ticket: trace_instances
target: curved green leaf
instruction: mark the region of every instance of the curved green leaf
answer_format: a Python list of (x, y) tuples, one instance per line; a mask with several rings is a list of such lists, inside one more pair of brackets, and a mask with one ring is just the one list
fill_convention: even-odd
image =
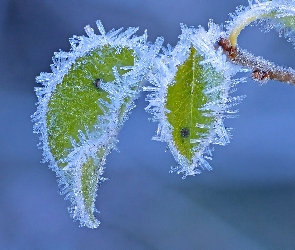
[(124, 121), (128, 118), (128, 114), (134, 106), (134, 100), (140, 91), (141, 83), (152, 65), (153, 61), (161, 46), (163, 39), (157, 39), (156, 43), (152, 45), (146, 43), (146, 34), (140, 37), (135, 36), (136, 28), (130, 28), (122, 33), (120, 29), (105, 33), (102, 25), (98, 20), (97, 25), (101, 35), (96, 35), (89, 26), (84, 27), (88, 37), (79, 37), (75, 36), (70, 40), (72, 47), (70, 52), (57, 52), (53, 58), (52, 73), (41, 73), (37, 81), (43, 84), (43, 88), (37, 88), (38, 104), (37, 112), (33, 115), (34, 127), (34, 132), (39, 134), (43, 151), (44, 161), (48, 161), (51, 167), (57, 174), (61, 191), (71, 202), (69, 210), (73, 218), (80, 221), (80, 225), (95, 228), (101, 223), (94, 217), (96, 192), (99, 185), (105, 180), (102, 176), (107, 155), (114, 149), (117, 142), (117, 134)]

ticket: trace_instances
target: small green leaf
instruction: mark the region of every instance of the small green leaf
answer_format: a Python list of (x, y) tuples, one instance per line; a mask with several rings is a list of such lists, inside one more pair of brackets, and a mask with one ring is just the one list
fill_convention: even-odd
[(231, 129), (225, 127), (223, 123), (224, 118), (233, 117), (230, 113), (237, 113), (230, 108), (239, 103), (243, 97), (233, 97), (229, 96), (233, 86), (242, 80), (238, 79), (231, 79), (241, 68), (226, 61), (222, 51), (217, 48), (215, 44), (221, 38), (221, 28), (209, 21), (209, 29), (207, 32), (202, 28), (196, 29), (192, 27), (189, 28), (183, 25), (179, 42), (174, 49), (169, 48), (163, 52), (166, 53), (156, 60), (153, 73), (150, 77), (149, 81), (154, 85), (151, 87), (146, 87), (145, 90), (154, 92), (146, 96), (149, 103), (146, 110), (153, 114), (153, 121), (159, 122), (158, 126), (157, 135), (152, 139), (166, 142), (178, 165), (171, 170), (183, 174), (183, 179), (188, 175), (200, 174), (202, 169), (212, 170), (207, 160), (211, 159), (212, 153), (212, 144), (225, 145), (229, 143), (230, 136), (229, 131)]
[[(194, 148), (198, 146), (202, 141), (208, 137), (211, 125), (214, 121), (214, 117), (208, 116), (209, 112), (206, 110), (200, 110), (200, 107), (213, 100), (211, 96), (204, 93), (208, 85), (214, 88), (221, 84), (224, 80), (222, 75), (218, 73), (211, 67), (199, 64), (205, 59), (201, 55), (197, 53), (196, 49), (192, 47), (189, 55), (186, 61), (182, 64), (178, 66), (173, 85), (168, 86), (166, 108), (170, 111), (167, 115), (167, 119), (173, 128), (173, 132), (172, 133), (174, 142), (180, 154), (186, 157), (188, 161), (192, 163), (192, 158), (194, 155)], [(221, 92), (214, 93), (214, 98), (219, 99)], [(202, 127), (196, 125), (196, 124), (203, 125)], [(196, 141), (196, 143), (192, 143), (192, 141)]]

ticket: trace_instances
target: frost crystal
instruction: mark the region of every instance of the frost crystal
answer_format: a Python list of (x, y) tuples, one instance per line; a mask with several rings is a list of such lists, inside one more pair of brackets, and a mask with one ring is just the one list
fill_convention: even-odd
[[(156, 135), (153, 139), (159, 141), (166, 142), (175, 159), (179, 165), (171, 170), (179, 173), (183, 173), (183, 179), (188, 175), (193, 175), (201, 173), (201, 169), (212, 170), (207, 160), (212, 158), (212, 148), (211, 144), (225, 145), (229, 143), (230, 137), (230, 129), (225, 127), (223, 123), (224, 118), (232, 118), (237, 111), (231, 108), (236, 105), (244, 98), (243, 96), (231, 97), (229, 94), (234, 91), (234, 86), (243, 79), (231, 79), (238, 71), (242, 71), (242, 68), (227, 61), (222, 49), (217, 47), (216, 43), (223, 34), (220, 27), (209, 21), (209, 29), (207, 32), (201, 27), (197, 29), (191, 27), (181, 26), (182, 31), (179, 42), (173, 50), (169, 45), (168, 49), (164, 49), (164, 54), (155, 60), (153, 74), (149, 75), (149, 80), (153, 86), (144, 87), (144, 90), (153, 92), (146, 97), (150, 104), (145, 108), (149, 113), (153, 114), (153, 121), (158, 122), (158, 129)], [(192, 80), (196, 82), (195, 89), (202, 85), (203, 90), (198, 95), (207, 100), (207, 103), (195, 108), (195, 112), (201, 113), (200, 121), (193, 124), (188, 128), (183, 128), (177, 133), (180, 138), (189, 140), (191, 152), (181, 151), (175, 138), (174, 134), (174, 130), (182, 120), (169, 123), (169, 117), (172, 112), (177, 112), (167, 109), (167, 103), (169, 96), (168, 89), (177, 84), (176, 76), (181, 67), (187, 63), (189, 59), (193, 55), (193, 65), (191, 69), (180, 78), (181, 80), (189, 74), (195, 74), (200, 80)], [(186, 102), (186, 98), (181, 96), (175, 105), (183, 108), (182, 102)], [(197, 56), (202, 59), (197, 66), (193, 66)], [(184, 89), (179, 89), (173, 93), (176, 97)], [(205, 133), (198, 132), (190, 136), (192, 130), (201, 131), (205, 131)], [(202, 69), (198, 76), (195, 72), (198, 67)], [(202, 100), (193, 99), (191, 102), (201, 103)], [(192, 54), (193, 49), (196, 54)]]
[[(50, 168), (56, 172), (61, 194), (65, 194), (65, 199), (69, 199), (71, 203), (69, 210), (74, 220), (80, 220), (80, 226), (86, 226), (90, 228), (96, 228), (100, 222), (94, 217), (93, 212), (97, 212), (94, 205), (97, 187), (106, 179), (102, 176), (107, 155), (116, 147), (118, 132), (123, 123), (128, 117), (129, 112), (135, 107), (134, 100), (140, 91), (140, 84), (150, 69), (156, 55), (160, 49), (163, 41), (160, 37), (153, 45), (146, 42), (147, 37), (146, 33), (138, 37), (134, 35), (138, 28), (129, 28), (125, 31), (114, 29), (106, 33), (101, 22), (97, 20), (97, 26), (101, 34), (97, 36), (89, 25), (84, 28), (88, 36), (73, 36), (70, 40), (71, 48), (69, 52), (60, 51), (54, 54), (52, 67), (52, 73), (42, 73), (35, 79), (44, 86), (35, 89), (38, 99), (37, 110), (32, 117), (34, 124), (34, 132), (40, 135), (40, 146), (43, 150), (44, 162), (49, 162)], [(97, 100), (97, 108), (102, 112), (97, 117), (94, 125), (90, 127), (87, 123), (71, 137), (67, 146), (61, 150), (55, 145), (64, 145), (62, 140), (57, 142), (51, 140), (56, 136), (51, 134), (52, 130), (56, 131), (64, 129), (68, 124), (55, 124), (56, 114), (67, 107), (62, 105), (54, 110), (50, 110), (57, 105), (51, 102), (55, 96), (62, 95), (57, 92), (57, 88), (63, 88), (61, 84), (73, 72), (74, 81), (80, 81), (75, 72), (82, 65), (93, 59), (93, 52), (99, 57), (103, 49), (108, 50), (115, 49), (118, 54), (125, 48), (133, 52), (134, 65), (126, 67), (115, 66), (105, 74), (114, 76), (113, 80), (106, 82), (98, 79), (94, 82), (96, 87), (105, 93), (106, 97)], [(73, 96), (67, 101), (61, 96), (62, 103), (80, 103), (84, 101), (83, 96)], [(91, 78), (91, 72), (83, 72), (86, 78)], [(73, 110), (65, 111), (71, 115)], [(77, 114), (74, 119), (79, 119)], [(99, 62), (104, 65), (105, 61)], [(78, 84), (76, 88), (81, 88)], [(81, 120), (81, 124), (86, 123)], [(107, 58), (104, 60), (112, 60)]]

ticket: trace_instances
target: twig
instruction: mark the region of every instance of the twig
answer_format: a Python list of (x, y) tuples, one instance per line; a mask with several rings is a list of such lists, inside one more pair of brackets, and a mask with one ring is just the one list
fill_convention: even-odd
[(245, 66), (252, 70), (252, 79), (261, 82), (265, 82), (269, 80), (276, 80), (290, 84), (295, 86), (295, 70), (291, 68), (287, 68), (279, 66), (277, 66), (273, 63), (264, 59), (261, 57), (257, 57), (250, 53), (237, 47), (233, 47), (228, 39), (224, 38), (220, 38), (218, 43), (223, 49), (227, 55), (230, 60), (235, 64)]

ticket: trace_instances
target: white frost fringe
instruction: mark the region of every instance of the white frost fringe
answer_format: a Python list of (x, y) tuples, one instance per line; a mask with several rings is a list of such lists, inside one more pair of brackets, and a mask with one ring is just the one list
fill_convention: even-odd
[[(183, 173), (183, 179), (188, 175), (200, 174), (202, 169), (212, 170), (207, 160), (211, 159), (212, 151), (211, 144), (225, 145), (229, 143), (230, 135), (229, 133), (230, 129), (225, 127), (223, 123), (224, 118), (233, 117), (237, 110), (231, 110), (231, 108), (239, 103), (245, 96), (230, 97), (229, 93), (234, 91), (233, 87), (244, 79), (231, 79), (237, 72), (244, 71), (241, 67), (234, 65), (227, 61), (222, 49), (216, 49), (216, 43), (223, 34), (220, 27), (210, 21), (209, 28), (207, 32), (201, 27), (197, 29), (181, 25), (182, 33), (179, 42), (173, 50), (169, 45), (168, 49), (164, 49), (164, 54), (155, 61), (153, 74), (149, 74), (149, 80), (153, 86), (144, 88), (145, 91), (153, 91), (146, 97), (150, 104), (145, 108), (148, 112), (153, 114), (153, 121), (158, 122), (158, 128), (156, 136), (152, 139), (160, 141), (167, 142), (169, 148), (178, 164), (175, 168), (173, 167), (171, 171), (177, 171), (177, 173)], [(221, 91), (222, 93), (221, 98), (207, 104), (199, 108), (210, 112), (210, 116), (214, 117), (214, 121), (209, 127), (209, 133), (206, 138), (199, 141), (191, 142), (197, 145), (193, 149), (194, 155), (191, 163), (179, 152), (173, 140), (172, 133), (173, 127), (168, 121), (166, 116), (170, 111), (165, 108), (167, 97), (167, 92), (168, 86), (174, 84), (174, 78), (177, 71), (177, 67), (185, 62), (189, 55), (192, 45), (205, 60), (201, 62), (204, 67), (209, 66), (213, 67), (216, 71), (223, 75), (224, 79), (220, 86), (213, 88), (209, 82), (207, 87), (204, 89), (204, 93), (209, 96)], [(202, 127), (205, 124), (196, 124), (196, 126)]]

